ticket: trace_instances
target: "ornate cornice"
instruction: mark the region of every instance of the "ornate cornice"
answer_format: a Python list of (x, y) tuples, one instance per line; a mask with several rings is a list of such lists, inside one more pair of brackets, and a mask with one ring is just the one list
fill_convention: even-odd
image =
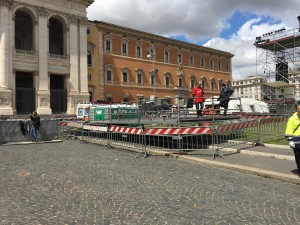
[(165, 37), (149, 33), (146, 32), (133, 29), (101, 21), (89, 21), (95, 24), (98, 28), (100, 30), (117, 34), (120, 34), (124, 36), (128, 36), (133, 37), (139, 39), (147, 40), (154, 43), (157, 42), (164, 45), (168, 46), (169, 45), (177, 46), (178, 48), (187, 49), (191, 50), (204, 52), (208, 53), (212, 53), (228, 57), (229, 58), (233, 57), (234, 55), (228, 52), (223, 51), (211, 48), (185, 42)]

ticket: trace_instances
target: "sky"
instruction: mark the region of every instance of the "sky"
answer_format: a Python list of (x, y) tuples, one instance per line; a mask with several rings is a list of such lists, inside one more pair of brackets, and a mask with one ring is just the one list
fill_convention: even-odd
[(233, 80), (243, 79), (248, 76), (255, 76), (259, 73), (256, 65), (257, 55), (256, 47), (254, 46), (255, 38), (269, 32), (279, 30), (283, 28), (290, 29), (299, 27), (299, 22), (297, 18), (300, 14), (300, 0), (189, 0), (95, 0), (93, 4), (88, 7), (87, 14), (89, 20), (98, 20), (171, 38), (183, 41), (229, 52), (233, 54), (232, 63), (232, 72)]

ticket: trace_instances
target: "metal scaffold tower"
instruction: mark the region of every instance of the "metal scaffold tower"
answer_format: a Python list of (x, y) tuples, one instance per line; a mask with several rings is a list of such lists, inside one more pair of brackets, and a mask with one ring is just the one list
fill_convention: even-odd
[[(262, 99), (268, 102), (283, 102), (288, 99), (293, 100), (299, 100), (300, 92), (300, 28), (296, 28), (287, 30), (284, 28), (279, 30), (270, 32), (256, 38), (254, 45), (256, 46), (256, 58), (257, 76), (262, 78), (263, 80), (261, 91)], [(298, 19), (300, 19), (299, 15)]]

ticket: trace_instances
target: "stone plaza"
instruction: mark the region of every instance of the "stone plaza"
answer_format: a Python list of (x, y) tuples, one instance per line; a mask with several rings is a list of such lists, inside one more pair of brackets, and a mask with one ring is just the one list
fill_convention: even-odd
[(0, 145), (0, 172), (1, 176), (0, 189), (0, 225), (19, 224), (130, 224), (210, 224), (300, 224), (300, 190), (298, 185), (283, 182), (224, 169), (217, 168), (169, 157), (157, 156), (150, 156), (145, 158), (132, 152), (120, 149), (102, 149), (100, 145), (70, 140), (56, 143), (38, 143), (23, 145)]

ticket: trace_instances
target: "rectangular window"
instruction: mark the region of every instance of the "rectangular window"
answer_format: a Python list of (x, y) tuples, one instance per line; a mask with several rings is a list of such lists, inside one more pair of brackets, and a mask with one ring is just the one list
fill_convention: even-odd
[(113, 102), (113, 98), (111, 97), (106, 97), (106, 101), (109, 102)]
[(107, 71), (106, 74), (106, 80), (108, 81), (112, 81), (112, 72), (111, 71)]
[(178, 54), (178, 63), (182, 63), (182, 55), (180, 54)]
[(123, 43), (125, 44), (122, 44), (122, 52), (123, 54), (127, 54), (127, 44)]
[(125, 97), (124, 95), (123, 100), (124, 104), (125, 103), (129, 102), (129, 98), (127, 96)]
[(90, 33), (90, 29), (87, 29), (87, 35), (90, 35), (91, 31)]
[(88, 80), (92, 80), (92, 77), (89, 73), (88, 76)]
[(221, 61), (219, 61), (218, 64), (218, 69), (221, 70)]
[(155, 76), (153, 75), (151, 75), (151, 86), (154, 86), (155, 84)]
[(202, 87), (205, 88), (206, 84), (205, 86), (205, 82), (206, 81), (202, 80)]
[(183, 82), (182, 78), (179, 78), (178, 82), (178, 86), (181, 87), (183, 86)]
[(214, 90), (214, 82), (212, 81), (210, 85), (211, 86), (211, 90)]
[(170, 77), (166, 76), (168, 77), (165, 77), (165, 79), (166, 87), (170, 87)]
[(194, 57), (192, 56), (190, 56), (190, 66), (194, 66)]
[(166, 50), (164, 56), (165, 54), (165, 58), (163, 59), (165, 59), (165, 63), (169, 63), (169, 52), (167, 51)]
[(106, 40), (106, 51), (111, 51), (111, 41), (110, 40)]
[(201, 58), (200, 63), (201, 67), (204, 67), (204, 58)]
[(191, 79), (190, 82), (190, 87), (193, 88), (195, 87), (195, 83), (194, 79)]
[(126, 82), (127, 84), (128, 80), (128, 76), (127, 72), (123, 72), (122, 77), (123, 75), (123, 82)]
[(141, 47), (139, 46), (137, 46), (136, 53), (138, 58), (142, 57), (141, 56)]
[(137, 82), (138, 84), (142, 84), (142, 75), (141, 74), (137, 74)]

